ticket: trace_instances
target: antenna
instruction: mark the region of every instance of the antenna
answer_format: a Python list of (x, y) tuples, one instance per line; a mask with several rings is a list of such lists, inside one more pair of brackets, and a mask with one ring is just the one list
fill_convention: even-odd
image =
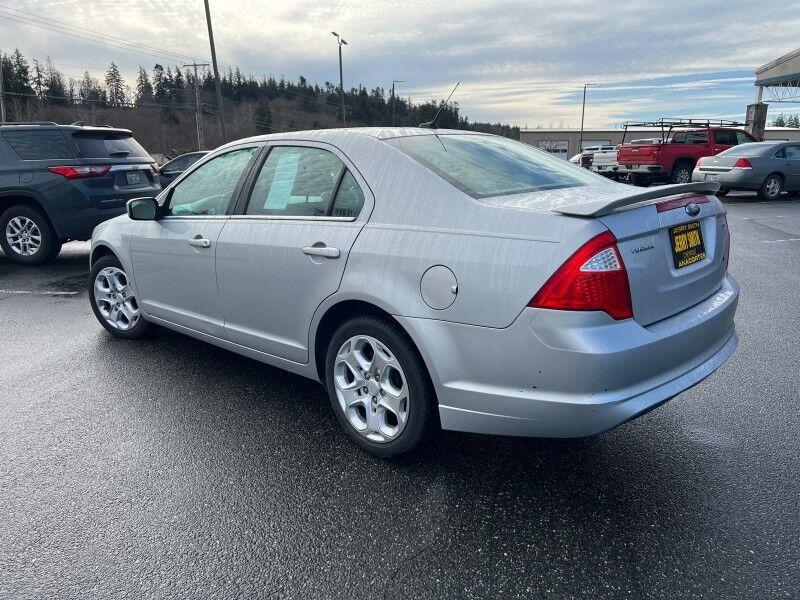
[(434, 129), (437, 128), (436, 122), (442, 110), (447, 104), (455, 91), (460, 84), (460, 81), (458, 81), (445, 102), (441, 104), (437, 112), (432, 120), (428, 122), (422, 123), (418, 126), (421, 128), (430, 128)]

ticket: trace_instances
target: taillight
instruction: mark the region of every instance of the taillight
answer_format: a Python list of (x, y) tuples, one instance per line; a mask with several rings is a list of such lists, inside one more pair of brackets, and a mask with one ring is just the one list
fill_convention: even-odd
[(632, 318), (633, 314), (629, 283), (625, 266), (616, 244), (616, 239), (611, 231), (606, 231), (591, 239), (574, 253), (547, 281), (527, 306), (550, 309), (580, 311), (604, 311), (616, 320)]
[(734, 163), (733, 168), (736, 169), (752, 169), (753, 167), (752, 163), (748, 159), (744, 158), (740, 158)]
[(48, 167), (49, 171), (63, 176), (67, 179), (74, 179), (96, 177), (104, 175), (110, 170), (110, 165), (92, 165), (90, 166), (60, 166)]

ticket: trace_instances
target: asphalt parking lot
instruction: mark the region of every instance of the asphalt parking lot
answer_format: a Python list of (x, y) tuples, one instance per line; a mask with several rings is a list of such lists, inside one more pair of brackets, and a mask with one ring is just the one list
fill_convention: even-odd
[(610, 433), (584, 440), (534, 440), (445, 433), (421, 455), (388, 463), (359, 452), (340, 431), (319, 385), (166, 330), (137, 343), (111, 338), (94, 319), (85, 290), (89, 244), (68, 244), (54, 264), (30, 270), (0, 258), (0, 597), (25, 598), (93, 597), (404, 598), (796, 598), (800, 593), (800, 351), (800, 199), (758, 204), (738, 195), (727, 199), (733, 240), (731, 270), (743, 288), (737, 319), (741, 345), (733, 358), (709, 379), (653, 412)]

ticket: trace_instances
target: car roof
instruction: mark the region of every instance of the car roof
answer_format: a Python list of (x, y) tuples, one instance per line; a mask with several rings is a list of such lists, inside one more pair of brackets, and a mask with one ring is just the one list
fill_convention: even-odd
[(379, 140), (385, 140), (404, 137), (459, 134), (472, 135), (492, 136), (493, 134), (475, 131), (448, 129), (443, 129), (408, 127), (352, 127), (350, 128), (336, 128), (293, 131), (255, 136), (230, 142), (227, 146), (244, 142), (279, 140), (331, 141), (352, 138), (356, 136), (364, 136)]
[(131, 130), (122, 128), (107, 126), (90, 126), (74, 124), (60, 124), (53, 122), (40, 121), (42, 122), (16, 122), (0, 124), (0, 129), (6, 130), (25, 131), (33, 131), (58, 129), (72, 132), (85, 131), (90, 131), (132, 134)]

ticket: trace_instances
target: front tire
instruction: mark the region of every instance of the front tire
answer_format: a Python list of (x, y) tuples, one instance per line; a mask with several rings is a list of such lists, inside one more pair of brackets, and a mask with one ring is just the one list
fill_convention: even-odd
[(149, 330), (149, 323), (145, 321), (141, 312), (138, 301), (130, 286), (129, 280), (127, 275), (118, 259), (112, 255), (107, 255), (97, 260), (92, 266), (89, 281), (89, 296), (93, 312), (98, 320), (105, 329), (116, 336), (128, 339), (140, 338)]
[(326, 358), (325, 381), (333, 411), (350, 439), (367, 452), (383, 458), (392, 458), (418, 449), (435, 429), (437, 404), (431, 381), (421, 357), (406, 333), (394, 322), (379, 316), (359, 316), (345, 321), (335, 332), (328, 347)]
[(783, 180), (779, 175), (773, 174), (766, 178), (761, 187), (759, 188), (758, 193), (759, 198), (766, 201), (773, 201), (779, 198), (783, 189)]
[(23, 205), (17, 205), (9, 208), (0, 215), (0, 245), (9, 260), (20, 265), (31, 266), (39, 265), (53, 258), (52, 252), (56, 246), (60, 247), (49, 224), (43, 215), (37, 209)]

